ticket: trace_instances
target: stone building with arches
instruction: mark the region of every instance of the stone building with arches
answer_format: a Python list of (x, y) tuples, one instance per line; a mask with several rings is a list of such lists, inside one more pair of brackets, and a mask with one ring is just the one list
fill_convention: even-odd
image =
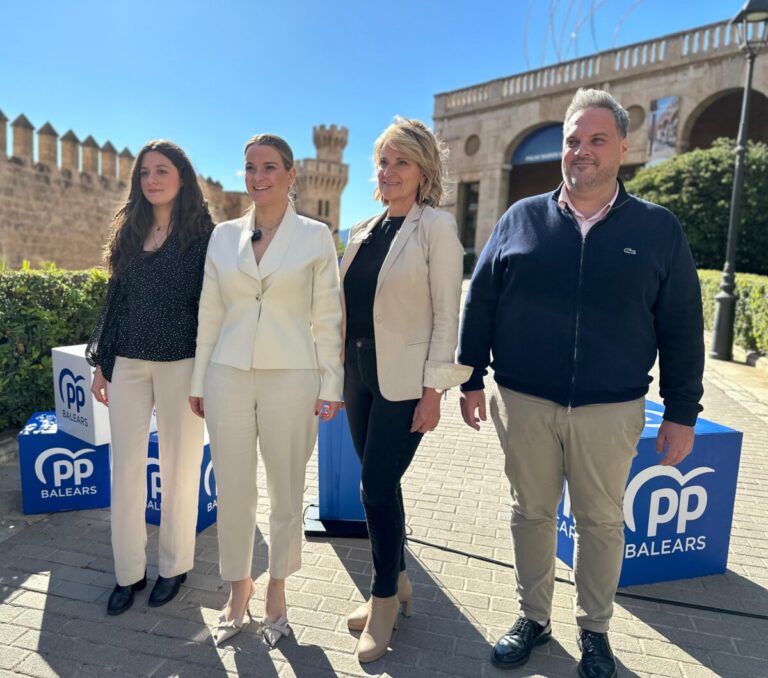
[[(523, 197), (552, 190), (560, 183), (560, 149), (562, 142), (562, 119), (574, 92), (578, 87), (594, 87), (609, 90), (630, 113), (629, 150), (620, 175), (628, 179), (641, 167), (695, 148), (707, 148), (718, 136), (736, 137), (744, 85), (745, 58), (738, 48), (736, 30), (724, 21), (460, 89), (435, 95), (434, 127), (450, 148), (449, 164), (455, 187), (452, 202), (444, 207), (455, 213), (464, 247), (480, 252), (497, 221), (510, 204)], [(768, 142), (768, 54), (756, 58), (749, 129), (750, 139)]]

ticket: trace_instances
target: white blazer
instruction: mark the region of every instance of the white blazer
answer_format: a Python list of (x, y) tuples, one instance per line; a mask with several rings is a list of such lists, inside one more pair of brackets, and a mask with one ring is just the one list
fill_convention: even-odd
[(257, 369), (319, 369), (321, 376), (320, 399), (335, 401), (342, 400), (343, 370), (340, 360), (342, 345), (338, 270), (335, 244), (327, 226), (319, 222), (297, 215), (290, 204), (259, 265), (252, 250), (251, 235), (254, 225), (254, 214), (216, 225), (208, 246), (198, 319), (197, 347), (190, 395), (202, 397), (205, 374), (209, 361), (244, 370)]
[[(378, 382), (382, 394), (387, 400), (396, 401), (421, 398), (423, 387), (447, 389), (465, 382), (471, 374), (471, 368), (454, 363), (454, 355), (457, 344), (463, 261), (463, 249), (458, 238), (456, 222), (452, 215), (444, 211), (413, 204), (391, 245), (378, 276), (373, 307)], [(342, 279), (372, 229), (384, 218), (384, 214), (357, 223), (353, 228), (341, 264)]]

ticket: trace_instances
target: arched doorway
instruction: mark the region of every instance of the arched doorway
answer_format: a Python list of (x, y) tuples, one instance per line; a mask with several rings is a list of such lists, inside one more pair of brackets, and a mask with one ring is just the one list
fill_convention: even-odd
[(538, 128), (523, 138), (513, 151), (510, 161), (512, 167), (509, 176), (508, 206), (522, 198), (554, 190), (561, 181), (560, 161), (562, 145), (562, 123), (553, 123)]
[[(688, 147), (692, 150), (698, 148), (709, 148), (714, 140), (720, 137), (737, 138), (743, 95), (743, 88), (724, 93), (703, 108), (696, 118), (691, 127)], [(748, 135), (751, 140), (764, 142), (768, 143), (768, 98), (760, 92), (753, 89), (751, 95)]]

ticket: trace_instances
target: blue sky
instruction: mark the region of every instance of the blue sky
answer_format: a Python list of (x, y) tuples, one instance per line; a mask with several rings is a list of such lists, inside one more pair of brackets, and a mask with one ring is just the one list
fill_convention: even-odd
[[(733, 17), (743, 4), (742, 0), (443, 0), (284, 0), (275, 3), (258, 0), (47, 0), (5, 0), (0, 10), (0, 108), (10, 120), (23, 112), (38, 129), (48, 120), (61, 135), (71, 128), (82, 140), (91, 133), (101, 145), (109, 139), (119, 150), (126, 146), (136, 153), (146, 140), (158, 137), (172, 138), (186, 149), (200, 173), (220, 181), (226, 189), (241, 190), (242, 143), (256, 132), (272, 132), (287, 138), (298, 158), (314, 156), (312, 125), (335, 123), (349, 128), (349, 142), (343, 158), (350, 166), (350, 180), (342, 196), (342, 230), (378, 209), (372, 198), (371, 146), (376, 137), (397, 113), (431, 122), (434, 94), (544, 65), (566, 59)], [(574, 42), (568, 37), (579, 19), (584, 20)], [(595, 6), (594, 25), (585, 19), (591, 6)]]

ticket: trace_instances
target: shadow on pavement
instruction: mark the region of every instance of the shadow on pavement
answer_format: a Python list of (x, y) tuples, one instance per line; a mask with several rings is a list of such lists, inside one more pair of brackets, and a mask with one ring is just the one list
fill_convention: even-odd
[[(400, 615), (388, 654), (372, 664), (358, 665), (361, 671), (370, 675), (385, 674), (395, 678), (455, 676), (573, 676), (576, 668), (573, 659), (555, 638), (544, 646), (537, 648), (526, 665), (512, 673), (494, 668), (489, 660), (495, 638), (490, 638), (479, 620), (467, 609), (462, 607), (443, 583), (427, 569), (411, 549), (406, 547), (407, 568), (414, 588), (414, 609), (412, 617), (406, 618)], [(371, 569), (368, 539), (337, 539), (329, 541), (359, 592), (354, 601), (347, 601), (348, 613), (369, 596)], [(509, 613), (508, 618), (508, 625), (513, 624), (516, 614)], [(359, 633), (351, 633), (344, 626), (344, 632), (357, 637)]]
[[(275, 652), (283, 654), (275, 664), (254, 623), (220, 649), (214, 646), (209, 629), (228, 599), (229, 590), (219, 577), (215, 526), (198, 535), (195, 566), (177, 598), (161, 608), (150, 608), (145, 604), (157, 575), (157, 528), (148, 525), (148, 587), (136, 593), (133, 608), (115, 617), (106, 615), (106, 603), (115, 582), (107, 510), (68, 512), (35, 517), (20, 516), (20, 492), (17, 497), (5, 493), (3, 511), (8, 524), (9, 514), (21, 528), (28, 517), (36, 522), (5, 537), (0, 549), (0, 603), (3, 607), (5, 661), (18, 657), (13, 669), (35, 675), (77, 676), (81, 678), (113, 676), (177, 676), (223, 677), (235, 672), (242, 676), (276, 677), (284, 661), (290, 662), (295, 676), (311, 676), (313, 669), (333, 673), (323, 650), (313, 645), (297, 647), (295, 638), (285, 639)], [(267, 546), (257, 530), (253, 572), (256, 579), (267, 570)], [(262, 616), (263, 596), (255, 596), (251, 606), (255, 620)], [(0, 474), (18, 473), (17, 467), (2, 467)]]
[(642, 641), (649, 650), (659, 649), (659, 653), (649, 652), (673, 660), (675, 656), (691, 657), (721, 677), (753, 676), (763, 678), (768, 675), (768, 619), (749, 618), (750, 613), (764, 617), (768, 614), (768, 590), (752, 581), (731, 571), (723, 574), (622, 589), (619, 592), (697, 605), (724, 610), (720, 612), (695, 609), (652, 601), (636, 600), (618, 595), (617, 604), (629, 611), (659, 635)]

